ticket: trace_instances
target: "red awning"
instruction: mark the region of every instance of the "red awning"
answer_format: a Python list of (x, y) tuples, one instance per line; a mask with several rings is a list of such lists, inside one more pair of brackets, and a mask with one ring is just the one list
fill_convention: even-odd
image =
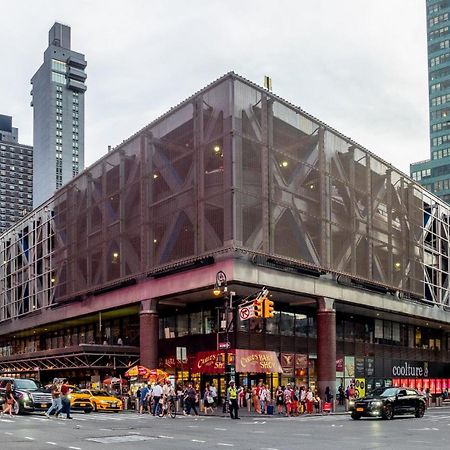
[[(228, 351), (229, 364), (234, 365), (236, 372), (245, 373), (249, 372), (254, 373), (282, 373), (283, 370), (275, 352), (262, 350), (253, 350), (233, 349)], [(209, 352), (201, 352), (197, 353), (192, 369), (193, 373), (216, 374), (223, 374), (224, 371), (225, 351), (211, 351)]]

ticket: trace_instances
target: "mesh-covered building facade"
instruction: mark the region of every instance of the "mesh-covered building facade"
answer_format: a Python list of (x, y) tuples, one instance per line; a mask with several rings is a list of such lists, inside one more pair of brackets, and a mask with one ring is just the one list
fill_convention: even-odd
[[(279, 354), (305, 352), (318, 364), (308, 372), (311, 378), (317, 369), (317, 382), (334, 381), (334, 359), (324, 364), (320, 345), (329, 346), (329, 328), (321, 321), (319, 312), (338, 319), (337, 357), (362, 357), (387, 351), (391, 360), (447, 361), (449, 324), (448, 271), (449, 210), (446, 204), (377, 156), (307, 113), (232, 72), (203, 89), (124, 142), (63, 187), (47, 202), (0, 238), (1, 269), (0, 324), (13, 319), (27, 339), (32, 328), (47, 337), (47, 324), (57, 320), (63, 325), (72, 316), (86, 317), (93, 341), (103, 340), (104, 327), (99, 329), (94, 313), (135, 306), (139, 309), (124, 312), (120, 317), (139, 322), (139, 341), (134, 342), (142, 359), (169, 366), (176, 345), (185, 344), (194, 359), (196, 351), (215, 350), (219, 322), (210, 311), (217, 307), (209, 293), (218, 269), (226, 268), (230, 285), (239, 298), (263, 284), (272, 290), (277, 301), (276, 332), (270, 318), (259, 330), (236, 320), (233, 346), (272, 350)], [(340, 317), (357, 333), (348, 311), (371, 319), (363, 323), (361, 342), (371, 346), (369, 351), (359, 346), (356, 336), (351, 347), (339, 344)], [(289, 336), (297, 336), (297, 314), (306, 316), (305, 332), (299, 324), (298, 348), (290, 348)], [(380, 353), (380, 366), (372, 377), (386, 378), (385, 355)], [(4, 341), (10, 347), (12, 327), (4, 326)], [(316, 312), (314, 300), (332, 299)], [(406, 352), (394, 354), (402, 338)], [(417, 343), (415, 333), (420, 325), (424, 328)], [(12, 370), (10, 354), (3, 370)], [(383, 320), (389, 321), (390, 332), (381, 324)], [(410, 323), (404, 331), (399, 324)], [(273, 337), (260, 339), (265, 332)], [(81, 332), (77, 323), (77, 343)]]

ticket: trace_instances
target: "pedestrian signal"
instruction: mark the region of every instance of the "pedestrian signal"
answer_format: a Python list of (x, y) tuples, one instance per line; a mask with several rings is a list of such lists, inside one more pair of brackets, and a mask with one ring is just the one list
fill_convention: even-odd
[(263, 316), (263, 304), (262, 299), (257, 299), (253, 301), (254, 311), (254, 317), (257, 318), (262, 318)]
[(267, 298), (263, 298), (263, 317), (266, 318), (272, 318), (274, 315), (274, 302), (270, 300)]

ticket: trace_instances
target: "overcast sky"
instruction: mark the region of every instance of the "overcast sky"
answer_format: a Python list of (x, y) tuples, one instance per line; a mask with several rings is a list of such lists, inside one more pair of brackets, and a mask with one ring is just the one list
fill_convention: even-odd
[(32, 109), (30, 105), (30, 79), (41, 64), (48, 41), (48, 31), (56, 20), (72, 27), (72, 49), (85, 54), (87, 59), (86, 128), (85, 152), (86, 164), (90, 165), (107, 151), (107, 145), (115, 146), (157, 117), (230, 69), (261, 85), (265, 73), (273, 78), (273, 92), (315, 116), (407, 173), (410, 162), (429, 158), (425, 0), (203, 0), (121, 0), (38, 0), (0, 0), (1, 11), (0, 114), (13, 115), (13, 126), (19, 127), (20, 143), (32, 144)]

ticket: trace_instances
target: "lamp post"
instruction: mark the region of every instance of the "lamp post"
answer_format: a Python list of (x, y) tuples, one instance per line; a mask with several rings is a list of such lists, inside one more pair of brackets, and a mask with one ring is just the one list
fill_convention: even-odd
[[(229, 342), (229, 331), (230, 325), (233, 320), (229, 321), (230, 303), (232, 302), (232, 298), (233, 292), (229, 293), (228, 291), (226, 274), (222, 271), (218, 271), (216, 275), (216, 279), (215, 286), (213, 291), (214, 295), (218, 296), (222, 293), (224, 297), (225, 315), (225, 338), (224, 361), (224, 371), (225, 393), (229, 382), (229, 374), (230, 376), (228, 360), (230, 343)], [(223, 405), (223, 410), (226, 411), (226, 401), (225, 399)], [(226, 399), (226, 393), (224, 398)]]

